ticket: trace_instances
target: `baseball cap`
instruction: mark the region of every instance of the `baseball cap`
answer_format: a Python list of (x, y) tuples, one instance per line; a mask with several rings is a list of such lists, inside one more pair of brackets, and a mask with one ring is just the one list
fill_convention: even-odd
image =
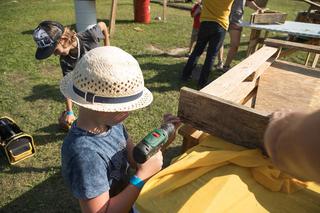
[(35, 58), (41, 60), (41, 59), (45, 59), (52, 55), (64, 31), (64, 27), (60, 23), (53, 21), (42, 21), (34, 31), (33, 34), (33, 38), (37, 45), (37, 49), (35, 54)]

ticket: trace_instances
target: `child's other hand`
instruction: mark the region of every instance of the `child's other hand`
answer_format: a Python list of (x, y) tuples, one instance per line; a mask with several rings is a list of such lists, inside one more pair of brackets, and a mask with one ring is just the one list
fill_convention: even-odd
[(270, 9), (267, 8), (261, 8), (256, 11), (260, 14), (261, 14), (267, 11), (268, 10)]
[(174, 125), (176, 130), (181, 126), (181, 122), (180, 118), (176, 116), (169, 113), (165, 113), (167, 114), (164, 114), (163, 118), (163, 122), (164, 124), (169, 123), (175, 124)]
[(144, 163), (142, 164), (138, 164), (137, 167), (138, 167), (136, 175), (141, 179), (145, 181), (157, 173), (162, 169), (163, 162), (163, 158), (162, 153), (163, 152), (159, 151)]

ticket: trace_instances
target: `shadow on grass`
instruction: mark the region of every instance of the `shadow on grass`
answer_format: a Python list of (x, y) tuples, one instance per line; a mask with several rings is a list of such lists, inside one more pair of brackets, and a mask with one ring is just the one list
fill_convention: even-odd
[(39, 85), (36, 85), (32, 88), (32, 92), (33, 94), (29, 96), (24, 98), (25, 102), (26, 101), (32, 102), (40, 99), (50, 99), (58, 102), (62, 102), (65, 100), (60, 92), (59, 85), (40, 84)]
[(33, 138), (34, 140), (35, 146), (42, 146), (47, 144), (54, 143), (58, 142), (63, 141), (67, 133), (67, 131), (61, 129), (59, 125), (57, 124), (51, 124), (47, 126), (39, 129), (38, 129), (36, 133), (33, 134)]
[(79, 205), (76, 199), (74, 199), (70, 193), (66, 189), (60, 172), (55, 174), (46, 180), (39, 184), (35, 186), (31, 189), (17, 198), (12, 201), (1, 208), (1, 212), (47, 212), (80, 212)]
[(1, 158), (0, 169), (1, 173), (6, 174), (10, 174), (27, 173), (47, 173), (51, 171), (60, 169), (60, 166), (58, 167), (43, 168), (27, 167), (18, 167), (14, 165), (10, 165), (8, 162), (4, 162), (5, 159), (3, 158)]
[[(178, 62), (173, 64), (162, 64), (159, 62), (151, 63), (153, 62), (147, 63), (140, 63), (140, 66), (142, 70), (150, 71), (149, 70), (156, 72), (156, 74), (150, 78), (145, 78), (145, 86), (153, 92), (158, 92), (179, 91), (182, 86), (195, 87), (194, 82), (190, 81), (191, 82), (181, 82), (180, 79), (181, 73), (183, 68), (186, 63), (186, 59), (185, 61)], [(134, 55), (135, 58), (154, 57), (173, 57), (165, 55), (167, 54), (159, 55), (147, 54), (144, 54), (140, 55)]]
[[(122, 25), (120, 24), (130, 24), (134, 23), (134, 22), (133, 18), (132, 20), (119, 19), (116, 19), (116, 25), (118, 24)], [(102, 22), (106, 23), (107, 26), (109, 26), (109, 19), (97, 19), (97, 22)]]

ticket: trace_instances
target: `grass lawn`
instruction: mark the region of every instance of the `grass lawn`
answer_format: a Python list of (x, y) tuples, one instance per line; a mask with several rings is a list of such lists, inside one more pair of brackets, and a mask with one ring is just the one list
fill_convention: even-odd
[[(34, 57), (35, 49), (35, 44), (32, 39), (32, 31), (41, 21), (49, 19), (58, 21), (65, 25), (75, 25), (74, 0), (0, 0), (0, 6), (0, 92), (0, 116), (8, 116), (14, 119), (21, 128), (34, 137), (37, 152), (35, 156), (13, 166), (7, 165), (4, 155), (0, 156), (0, 212), (78, 212), (79, 208), (76, 200), (74, 200), (63, 184), (60, 171), (60, 149), (65, 133), (58, 130), (57, 119), (60, 113), (64, 108), (64, 100), (59, 91), (59, 82), (61, 74), (57, 56), (43, 61), (36, 61)], [(148, 132), (152, 129), (159, 126), (164, 112), (176, 113), (180, 88), (179, 75), (187, 59), (183, 57), (172, 57), (165, 54), (158, 54), (153, 51), (154, 48), (167, 51), (177, 48), (188, 48), (192, 23), (192, 19), (187, 11), (168, 8), (168, 14), (167, 23), (155, 21), (154, 17), (162, 15), (162, 7), (157, 4), (151, 4), (151, 24), (147, 25), (133, 23), (133, 0), (120, 0), (118, 4), (117, 18), (115, 35), (111, 40), (112, 45), (120, 47), (134, 56), (139, 62), (144, 74), (146, 86), (153, 92), (154, 101), (150, 107), (133, 113), (125, 122), (128, 130), (134, 141), (138, 141)], [(289, 13), (287, 20), (294, 20), (298, 11), (306, 9), (307, 5), (301, 2), (290, 0), (279, 1), (269, 0), (269, 8)], [(97, 19), (108, 22), (111, 0), (97, 0)], [(242, 43), (234, 63), (238, 63), (245, 57), (246, 45), (249, 35), (248, 29), (243, 30)], [(166, 163), (180, 152), (181, 138), (179, 138), (170, 146), (165, 156)], [(302, 62), (303, 55), (297, 55), (292, 59)], [(227, 53), (229, 40), (227, 35), (225, 42), (226, 46), (225, 53)], [(195, 87), (195, 82), (191, 82), (186, 86)], [(245, 18), (247, 21), (251, 11), (247, 11)], [(216, 71), (212, 73), (212, 78), (217, 77)]]

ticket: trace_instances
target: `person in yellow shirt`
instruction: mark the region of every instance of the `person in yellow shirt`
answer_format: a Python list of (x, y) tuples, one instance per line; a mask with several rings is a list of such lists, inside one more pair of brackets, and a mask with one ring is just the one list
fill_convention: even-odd
[(209, 75), (213, 65), (214, 59), (223, 43), (224, 38), (229, 24), (229, 17), (233, 0), (202, 0), (203, 7), (200, 19), (201, 22), (196, 45), (189, 58), (183, 70), (181, 78), (182, 81), (186, 81), (191, 77), (192, 71), (196, 66), (199, 58), (203, 52), (208, 43), (208, 46), (206, 58), (203, 66), (201, 72), (200, 77), (198, 83), (198, 88), (200, 89), (206, 85), (208, 80)]

